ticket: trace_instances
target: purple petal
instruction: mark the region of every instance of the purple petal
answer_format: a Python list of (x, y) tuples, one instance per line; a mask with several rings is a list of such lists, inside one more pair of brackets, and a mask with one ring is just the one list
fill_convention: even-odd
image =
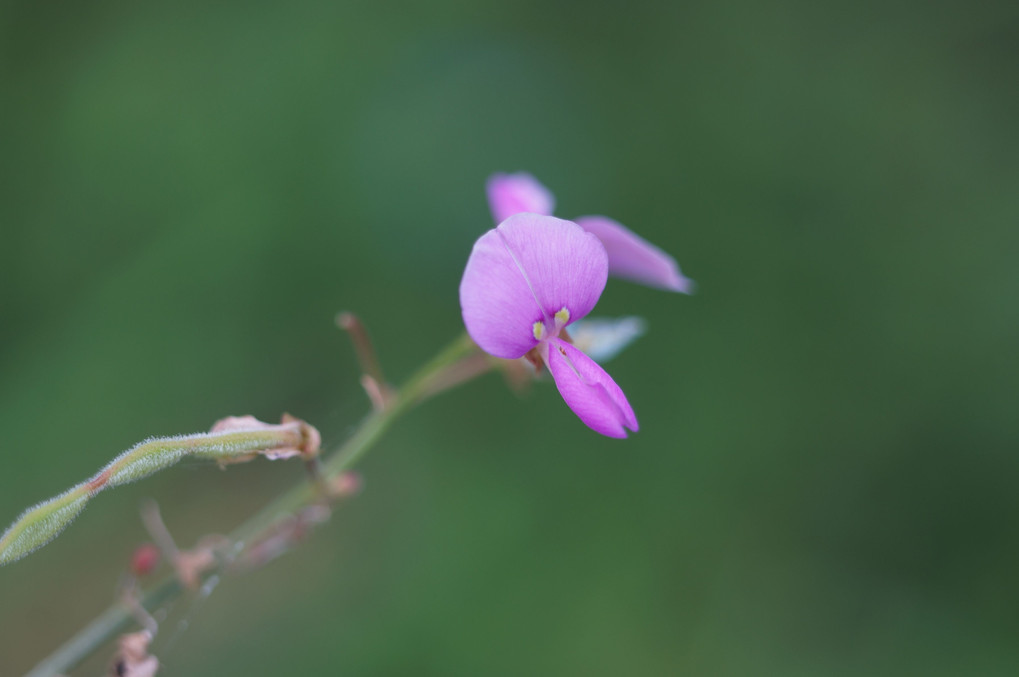
[(578, 349), (562, 340), (557, 338), (550, 340), (545, 361), (560, 393), (568, 406), (588, 427), (604, 435), (617, 438), (627, 438), (626, 429), (636, 432), (639, 428), (635, 415), (622, 391), (605, 371), (594, 361)]
[(608, 257), (599, 239), (572, 222), (548, 216), (525, 213), (508, 218), (496, 229), (528, 282), (533, 295), (548, 320), (565, 307), (569, 312), (568, 322), (576, 321), (588, 315), (598, 301), (607, 281)]
[(695, 286), (694, 282), (682, 274), (674, 258), (615, 221), (603, 216), (585, 216), (575, 220), (583, 229), (597, 236), (602, 242), (609, 256), (609, 270), (612, 275), (654, 287), (688, 294), (693, 292)]
[(522, 172), (513, 174), (496, 173), (488, 179), (486, 187), (490, 208), (496, 225), (513, 215), (526, 212), (547, 215), (553, 214), (555, 201), (551, 192), (531, 175)]
[(568, 310), (568, 322), (587, 316), (596, 303), (606, 283), (608, 264), (604, 248), (596, 237), (584, 231), (574, 223), (547, 216), (526, 213), (513, 216), (483, 235), (475, 244), (466, 266), (460, 287), (460, 299), (463, 318), (469, 334), (482, 349), (495, 356), (510, 359), (518, 358), (537, 345), (534, 326), (536, 322), (545, 322), (548, 331), (552, 331), (554, 316), (564, 308)]
[(513, 359), (521, 357), (538, 343), (533, 333), (533, 323), (545, 319), (537, 304), (527, 282), (496, 229), (491, 229), (475, 243), (460, 284), (460, 300), (463, 320), (470, 336), (484, 351), (498, 357)]

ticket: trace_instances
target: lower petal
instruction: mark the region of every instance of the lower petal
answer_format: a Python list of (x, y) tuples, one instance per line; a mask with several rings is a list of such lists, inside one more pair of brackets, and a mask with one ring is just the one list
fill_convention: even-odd
[(584, 216), (573, 221), (600, 239), (608, 254), (609, 274), (650, 286), (688, 294), (693, 292), (695, 286), (694, 282), (682, 274), (674, 258), (615, 221), (603, 216)]
[(597, 432), (610, 437), (621, 438), (627, 437), (626, 429), (636, 432), (639, 428), (636, 417), (624, 394), (609, 375), (595, 362), (580, 350), (560, 339), (552, 339), (547, 345), (546, 363), (560, 393), (571, 410), (589, 427)]

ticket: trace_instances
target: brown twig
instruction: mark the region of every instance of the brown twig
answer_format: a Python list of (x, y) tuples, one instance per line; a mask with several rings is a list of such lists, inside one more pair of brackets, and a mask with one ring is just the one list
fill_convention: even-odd
[(363, 373), (360, 381), (375, 409), (382, 410), (387, 406), (392, 397), (392, 390), (387, 384), (384, 376), (372, 342), (364, 325), (357, 316), (349, 312), (340, 312), (336, 318), (336, 324), (349, 335)]

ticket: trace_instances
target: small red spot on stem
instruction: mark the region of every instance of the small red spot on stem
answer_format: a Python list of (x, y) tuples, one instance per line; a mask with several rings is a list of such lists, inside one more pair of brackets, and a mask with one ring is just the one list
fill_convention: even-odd
[(131, 571), (138, 577), (145, 576), (152, 572), (158, 564), (160, 559), (160, 551), (156, 546), (150, 543), (145, 543), (137, 548), (134, 552), (131, 559)]

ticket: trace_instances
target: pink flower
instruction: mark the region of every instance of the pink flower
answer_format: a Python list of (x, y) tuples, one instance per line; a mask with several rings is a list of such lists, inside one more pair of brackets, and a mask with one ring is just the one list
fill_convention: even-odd
[(546, 365), (567, 405), (590, 428), (609, 437), (626, 438), (626, 430), (638, 431), (638, 422), (623, 392), (601, 367), (571, 343), (565, 328), (590, 313), (608, 281), (609, 258), (601, 241), (574, 223), (534, 213), (522, 213), (511, 216), (479, 238), (471, 253), (459, 288), (463, 319), (470, 336), (486, 353), (511, 360), (526, 356), (534, 363)]
[[(603, 244), (608, 255), (609, 274), (653, 287), (684, 293), (693, 293), (694, 282), (682, 274), (674, 258), (615, 221), (603, 216), (584, 216), (572, 220), (587, 231), (595, 235)], [(487, 196), (496, 224), (515, 214), (525, 212), (547, 215), (552, 215), (555, 203), (554, 197), (549, 190), (529, 174), (521, 172), (513, 174), (495, 174), (487, 181)]]

